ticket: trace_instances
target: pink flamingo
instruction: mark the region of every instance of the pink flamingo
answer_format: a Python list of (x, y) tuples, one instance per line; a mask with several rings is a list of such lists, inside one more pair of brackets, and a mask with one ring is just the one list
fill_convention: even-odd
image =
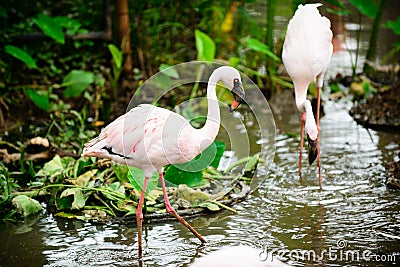
[(166, 211), (175, 217), (184, 225), (202, 242), (206, 242), (204, 238), (177, 213), (170, 203), (167, 194), (163, 174), (163, 166), (170, 164), (176, 164), (188, 162), (198, 155), (212, 143), (218, 133), (220, 125), (220, 112), (216, 92), (216, 84), (221, 80), (234, 96), (231, 107), (232, 111), (238, 108), (244, 97), (244, 93), (239, 72), (232, 67), (224, 66), (215, 70), (210, 76), (207, 89), (208, 109), (206, 124), (200, 129), (193, 128), (187, 119), (180, 115), (166, 109), (147, 104), (139, 105), (118, 118), (103, 129), (98, 137), (85, 144), (82, 156), (92, 156), (102, 158), (107, 158), (119, 163), (140, 168), (144, 171), (145, 178), (136, 213), (138, 233), (138, 256), (142, 259), (142, 225), (143, 217), (142, 208), (149, 179), (154, 172), (158, 172), (164, 196)]
[[(330, 28), (330, 20), (325, 17), (321, 16), (317, 8), (323, 4), (307, 4), (305, 5), (299, 5), (297, 10), (288, 25), (285, 39), (283, 47), (282, 59), (289, 76), (292, 78), (295, 89), (296, 106), (301, 113), (301, 128), (300, 151), (299, 162), (298, 166), (300, 179), (301, 179), (302, 151), (304, 139), (304, 127), (307, 134), (309, 153), (308, 159), (310, 166), (318, 155), (318, 172), (319, 184), (322, 189), (322, 184), (320, 154), (320, 130), (319, 121), (320, 99), (320, 93), (323, 82), (324, 75), (329, 63), (333, 51), (332, 38), (332, 32)], [(316, 121), (314, 118), (311, 103), (307, 98), (307, 90), (309, 85), (315, 78), (318, 91), (317, 96), (317, 102)]]

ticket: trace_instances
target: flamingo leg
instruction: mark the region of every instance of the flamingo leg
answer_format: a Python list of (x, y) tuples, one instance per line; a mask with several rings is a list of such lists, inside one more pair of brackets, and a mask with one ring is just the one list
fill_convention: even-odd
[(302, 112), (301, 117), (301, 124), (300, 141), (300, 149), (299, 158), (298, 169), (300, 180), (300, 185), (302, 182), (302, 177), (301, 173), (302, 163), (302, 153), (304, 142), (304, 129), (306, 118), (306, 112)]
[(317, 91), (317, 102), (316, 119), (316, 123), (318, 131), (317, 146), (318, 155), (317, 159), (318, 169), (318, 173), (319, 185), (322, 190), (322, 183), (321, 168), (320, 149), (320, 127), (319, 123), (320, 111), (320, 95), (321, 87), (318, 86)]
[(138, 206), (136, 212), (137, 223), (138, 235), (138, 258), (141, 259), (142, 257), (142, 228), (143, 214), (142, 209), (146, 192), (146, 188), (148, 184), (149, 180), (149, 177), (145, 177), (141, 195), (139, 201)]
[(180, 216), (172, 206), (169, 201), (166, 189), (164, 178), (162, 172), (161, 174), (160, 172), (159, 177), (162, 187), (164, 198), (166, 209), (166, 211), (172, 215), (177, 219), (191, 231), (202, 243), (205, 243), (206, 242), (204, 238), (190, 225)]

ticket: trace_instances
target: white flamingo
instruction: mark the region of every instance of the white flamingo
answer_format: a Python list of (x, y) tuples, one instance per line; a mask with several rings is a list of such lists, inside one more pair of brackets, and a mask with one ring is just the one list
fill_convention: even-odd
[[(307, 134), (309, 153), (309, 165), (313, 163), (316, 157), (318, 157), (318, 172), (319, 184), (322, 189), (321, 165), (320, 160), (320, 132), (319, 121), (320, 99), (320, 93), (323, 82), (324, 75), (330, 61), (333, 50), (332, 39), (332, 32), (330, 28), (330, 21), (328, 18), (321, 16), (317, 8), (323, 4), (313, 4), (299, 5), (297, 10), (288, 25), (285, 40), (283, 47), (282, 59), (289, 76), (292, 78), (295, 89), (295, 95), (297, 108), (301, 113), (301, 132), (300, 147), (299, 166), (298, 164), (300, 178), (301, 180), (302, 153), (304, 134), (304, 127)], [(309, 85), (315, 78), (318, 91), (317, 112), (315, 121), (310, 101), (307, 98), (307, 90)]]
[(200, 129), (193, 128), (187, 119), (180, 115), (166, 109), (147, 104), (137, 106), (111, 123), (101, 131), (100, 135), (86, 144), (82, 156), (91, 156), (110, 159), (117, 162), (142, 169), (145, 176), (144, 183), (136, 212), (138, 233), (138, 256), (142, 258), (142, 222), (143, 218), (142, 207), (148, 182), (154, 172), (158, 172), (164, 196), (166, 211), (175, 217), (191, 231), (202, 243), (206, 240), (176, 212), (169, 202), (163, 175), (163, 166), (170, 164), (176, 164), (188, 162), (199, 154), (213, 142), (219, 130), (220, 124), (220, 112), (216, 92), (216, 83), (221, 81), (230, 89), (234, 97), (232, 103), (231, 109), (235, 110), (243, 100), (244, 93), (239, 72), (232, 67), (224, 66), (215, 70), (210, 76), (207, 89), (208, 109), (206, 124)]

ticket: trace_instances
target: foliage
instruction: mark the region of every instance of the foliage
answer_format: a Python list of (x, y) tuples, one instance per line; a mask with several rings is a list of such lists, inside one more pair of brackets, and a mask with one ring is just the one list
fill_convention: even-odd
[(400, 35), (400, 17), (398, 17), (396, 21), (392, 21), (388, 20), (384, 25), (383, 23), (383, 26), (392, 30), (396, 35)]
[(196, 48), (198, 53), (197, 58), (197, 60), (202, 61), (206, 61), (210, 62), (214, 60), (215, 56), (215, 44), (213, 40), (206, 34), (196, 29), (195, 32), (195, 38)]
[(26, 52), (15, 46), (11, 45), (6, 45), (5, 48), (5, 52), (20, 60), (30, 67), (30, 68), (37, 69), (36, 60), (35, 60)]
[(185, 184), (189, 186), (197, 186), (203, 183), (202, 176), (203, 178), (202, 171), (209, 166), (217, 168), (220, 160), (225, 149), (225, 144), (222, 142), (215, 141), (206, 149), (199, 155), (195, 157), (192, 161), (185, 163), (172, 165), (168, 167), (165, 173), (165, 179), (171, 183), (177, 185), (181, 184)]
[(113, 95), (114, 99), (116, 98), (117, 94), (117, 89), (118, 81), (122, 71), (123, 67), (123, 52), (114, 45), (109, 43), (108, 48), (112, 56), (113, 61), (112, 70), (113, 70), (112, 75), (110, 75), (111, 86), (113, 90)]
[[(101, 217), (129, 216), (135, 213), (138, 200), (142, 190), (144, 176), (142, 170), (132, 167), (112, 163), (108, 160), (89, 158), (82, 158), (62, 157), (55, 155), (52, 159), (44, 164), (42, 168), (34, 172), (35, 179), (28, 184), (23, 193), (17, 191), (18, 187), (12, 187), (10, 182), (6, 187), (5, 179), (10, 176), (0, 175), (0, 180), (4, 186), (2, 207), (3, 211), (1, 215), (3, 219), (17, 219), (21, 216), (25, 217), (43, 210), (38, 200), (43, 200), (44, 195), (47, 199), (48, 209), (53, 211), (58, 216), (86, 220), (90, 219), (98, 221), (105, 219)], [(202, 180), (199, 184), (188, 187), (180, 182), (175, 185), (169, 184), (168, 192), (174, 192), (170, 199), (172, 204), (179, 208), (201, 207), (213, 211), (218, 210), (222, 207), (232, 209), (217, 201), (234, 189), (236, 176), (230, 176), (229, 172), (223, 173), (215, 171), (226, 145), (221, 142), (215, 142), (198, 157), (193, 160), (191, 169), (195, 165), (195, 171), (200, 173)], [(146, 200), (147, 212), (159, 212), (164, 211), (161, 195), (162, 191), (158, 184), (158, 175), (154, 173), (147, 188)], [(189, 181), (192, 174), (191, 170), (180, 168), (182, 182)], [(257, 162), (245, 167), (245, 173), (256, 168)], [(219, 186), (219, 193), (215, 195), (207, 191), (216, 186)], [(165, 177), (169, 171), (177, 166), (168, 166)], [(218, 182), (214, 179), (218, 177), (222, 179)], [(225, 187), (231, 188), (224, 193)], [(172, 182), (166, 179), (167, 183)]]
[(69, 74), (64, 77), (62, 86), (65, 86), (66, 88), (63, 93), (64, 97), (68, 98), (73, 97), (75, 97), (81, 95), (86, 88), (95, 81), (94, 75), (92, 72), (88, 72), (79, 70), (72, 70)]
[(372, 19), (373, 19), (376, 17), (378, 10), (378, 6), (374, 0), (349, 0), (349, 1), (353, 6), (357, 8), (359, 12), (366, 16), (367, 16)]

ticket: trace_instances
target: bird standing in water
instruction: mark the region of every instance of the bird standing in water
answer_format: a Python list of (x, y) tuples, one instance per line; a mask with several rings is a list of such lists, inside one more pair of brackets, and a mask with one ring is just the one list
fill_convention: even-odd
[(150, 178), (154, 172), (158, 173), (164, 196), (166, 211), (175, 217), (191, 231), (201, 242), (205, 242), (204, 238), (178, 214), (169, 202), (163, 175), (163, 166), (170, 164), (178, 164), (187, 162), (191, 160), (207, 148), (213, 142), (219, 131), (220, 123), (220, 111), (216, 94), (216, 85), (219, 81), (223, 82), (233, 95), (231, 109), (236, 110), (244, 98), (244, 93), (239, 72), (232, 67), (224, 66), (216, 69), (211, 75), (208, 82), (207, 90), (208, 110), (206, 123), (202, 128), (198, 129), (192, 127), (187, 119), (180, 115), (166, 109), (147, 104), (137, 106), (115, 120), (102, 130), (99, 136), (85, 144), (82, 156), (90, 156), (110, 159), (116, 162), (139, 168), (144, 171), (145, 178), (136, 213), (138, 233), (138, 256), (142, 259), (142, 225), (143, 217), (142, 208), (147, 186)]
[[(328, 18), (321, 16), (317, 8), (323, 4), (313, 4), (299, 5), (297, 10), (288, 25), (285, 39), (283, 47), (282, 58), (286, 69), (294, 84), (296, 105), (301, 114), (301, 132), (300, 147), (299, 166), (298, 164), (300, 178), (301, 180), (302, 155), (302, 151), (304, 139), (304, 127), (307, 135), (309, 154), (309, 164), (311, 165), (318, 156), (318, 172), (319, 184), (322, 189), (322, 184), (320, 154), (320, 128), (319, 123), (320, 101), (320, 93), (323, 82), (324, 75), (330, 61), (333, 50), (332, 39), (333, 34), (330, 28), (331, 24)], [(317, 92), (317, 104), (316, 119), (314, 119), (311, 103), (307, 98), (307, 91), (309, 84), (316, 78)]]

